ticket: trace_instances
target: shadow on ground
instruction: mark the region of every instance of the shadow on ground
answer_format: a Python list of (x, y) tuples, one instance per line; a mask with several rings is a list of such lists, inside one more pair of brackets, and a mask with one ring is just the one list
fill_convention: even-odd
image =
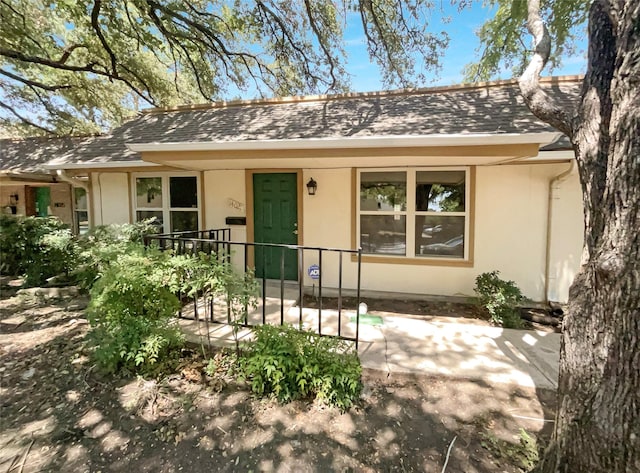
[(3, 358), (1, 392), (0, 470), (5, 471), (140, 471), (168, 472), (187, 471), (275, 471), (308, 472), (341, 471), (441, 471), (451, 442), (455, 439), (446, 469), (448, 473), (512, 472), (521, 471), (511, 458), (495, 457), (496, 451), (485, 447), (496, 439), (515, 445), (520, 427), (546, 438), (550, 429), (553, 392), (440, 377), (390, 376), (373, 371), (364, 373), (365, 387), (360, 405), (346, 413), (301, 401), (282, 406), (272, 401), (255, 399), (239, 384), (205, 384), (200, 373), (192, 366), (159, 381), (134, 378), (114, 378), (99, 374), (89, 358), (84, 343), (87, 327), (80, 303), (68, 300), (40, 303), (12, 298), (0, 301), (0, 354)]

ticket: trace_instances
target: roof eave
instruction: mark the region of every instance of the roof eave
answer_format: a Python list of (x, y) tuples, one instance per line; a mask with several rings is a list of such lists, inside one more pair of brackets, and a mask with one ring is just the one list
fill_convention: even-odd
[(559, 136), (560, 132), (540, 132), (533, 133), (464, 134), (444, 134), (421, 136), (406, 135), (400, 136), (382, 136), (362, 137), (261, 140), (229, 141), (207, 141), (130, 143), (126, 145), (132, 152), (192, 151), (233, 151), (242, 150), (246, 151), (299, 149), (389, 148), (455, 146), (508, 145), (519, 144), (545, 144), (555, 141)]
[(72, 162), (66, 163), (52, 161), (44, 165), (44, 168), (53, 170), (64, 169), (86, 169), (90, 168), (101, 169), (117, 168), (138, 167), (157, 167), (158, 165), (154, 163), (141, 161), (119, 161), (97, 162)]

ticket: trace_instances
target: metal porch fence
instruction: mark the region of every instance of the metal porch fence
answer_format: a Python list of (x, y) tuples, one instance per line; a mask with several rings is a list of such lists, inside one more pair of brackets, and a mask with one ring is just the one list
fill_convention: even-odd
[[(193, 254), (204, 253), (233, 264), (234, 268), (246, 272), (255, 271), (255, 258), (262, 258), (262, 275), (255, 277), (261, 286), (258, 314), (250, 312), (246, 304), (239, 325), (250, 328), (257, 325), (269, 323), (283, 325), (292, 321), (291, 316), (287, 314), (286, 297), (295, 293), (298, 314), (297, 321), (299, 328), (304, 324), (304, 267), (305, 257), (314, 252), (317, 256), (317, 307), (308, 307), (308, 312), (317, 310), (317, 319), (314, 326), (308, 324), (318, 335), (334, 337), (353, 342), (357, 351), (360, 327), (361, 249), (356, 250), (298, 245), (231, 241), (231, 229), (226, 228), (145, 236), (144, 241), (145, 245), (156, 245), (162, 250), (172, 250), (177, 254)], [(193, 308), (193, 317), (197, 320), (202, 316), (212, 323), (229, 324), (233, 323), (232, 310), (229, 300), (215, 300), (202, 294), (195, 294), (190, 302)], [(337, 287), (332, 287), (332, 291), (337, 291), (337, 308), (328, 310), (323, 307), (323, 278), (328, 272), (324, 265), (327, 259), (327, 254), (337, 255)], [(344, 307), (343, 278), (345, 257), (351, 259), (351, 255), (356, 255), (356, 269), (355, 305), (353, 309)], [(285, 276), (285, 260), (287, 253), (295, 252), (297, 261), (297, 281), (286, 281)], [(279, 274), (279, 279), (267, 278), (267, 265), (275, 261), (267, 262), (267, 253), (278, 255), (275, 269)], [(355, 325), (348, 330), (343, 327), (346, 314), (352, 314)], [(279, 305), (279, 311), (272, 312), (274, 299)], [(178, 316), (189, 318), (185, 313), (184, 304)], [(325, 319), (323, 322), (323, 310), (325, 310)], [(272, 297), (275, 290), (277, 297)]]

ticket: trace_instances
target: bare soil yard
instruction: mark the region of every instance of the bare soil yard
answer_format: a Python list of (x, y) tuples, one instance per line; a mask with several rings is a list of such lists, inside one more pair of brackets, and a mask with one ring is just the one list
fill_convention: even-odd
[(364, 389), (360, 405), (346, 413), (303, 401), (284, 405), (254, 398), (243, 385), (226, 376), (221, 354), (219, 375), (211, 378), (204, 374), (205, 361), (196, 346), (186, 350), (175, 373), (155, 379), (102, 375), (93, 364), (84, 341), (88, 328), (84, 313), (86, 298), (74, 297), (46, 300), (15, 296), (15, 291), (4, 287), (0, 303), (1, 408), (0, 413), (0, 471), (20, 473), (52, 471), (77, 472), (279, 471), (304, 472), (346, 471), (355, 472), (393, 471), (441, 472), (450, 450), (446, 473), (519, 472), (527, 463), (523, 454), (532, 450), (521, 445), (521, 428), (545, 441), (551, 428), (555, 396), (552, 392), (448, 378), (398, 377), (372, 372), (364, 373)]

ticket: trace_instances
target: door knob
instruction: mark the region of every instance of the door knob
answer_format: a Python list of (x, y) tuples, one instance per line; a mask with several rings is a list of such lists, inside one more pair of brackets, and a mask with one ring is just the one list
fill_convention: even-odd
[(298, 230), (297, 229), (292, 232), (294, 235), (298, 235)]

